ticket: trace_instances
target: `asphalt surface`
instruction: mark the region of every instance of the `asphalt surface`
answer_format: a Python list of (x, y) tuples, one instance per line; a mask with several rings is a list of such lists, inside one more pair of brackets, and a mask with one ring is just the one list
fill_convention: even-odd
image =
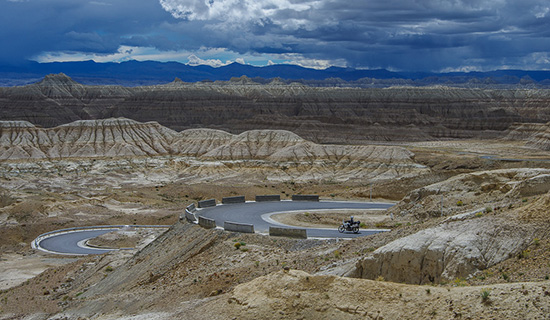
[[(349, 209), (386, 209), (394, 205), (393, 204), (385, 203), (334, 201), (321, 201), (317, 202), (301, 201), (274, 201), (272, 202), (249, 202), (245, 203), (220, 205), (215, 207), (205, 208), (196, 212), (196, 216), (201, 216), (215, 220), (217, 226), (223, 227), (224, 221), (249, 224), (253, 224), (255, 232), (268, 232), (270, 226), (284, 226), (268, 218), (275, 213), (306, 210)], [(328, 229), (306, 228), (308, 237), (329, 238), (351, 238), (369, 235), (383, 231), (384, 230), (361, 230), (357, 235), (350, 232), (339, 233), (336, 229)]]
[[(223, 227), (224, 221), (249, 224), (254, 224), (255, 231), (267, 233), (270, 226), (285, 226), (270, 219), (270, 215), (286, 212), (307, 210), (348, 209), (386, 209), (394, 205), (386, 203), (325, 201), (316, 202), (302, 201), (276, 201), (272, 202), (250, 202), (246, 203), (221, 205), (199, 210), (195, 214), (208, 218), (214, 219), (217, 226)], [(38, 242), (38, 248), (52, 253), (72, 255), (79, 255), (100, 254), (112, 251), (108, 249), (96, 249), (85, 246), (85, 241), (120, 228), (113, 226), (113, 229), (76, 230), (49, 235)], [(308, 237), (319, 238), (352, 238), (377, 233), (384, 230), (361, 230), (357, 235), (350, 232), (340, 233), (335, 229), (329, 229), (307, 228)]]
[(52, 235), (40, 241), (39, 247), (45, 250), (53, 253), (62, 254), (83, 255), (96, 254), (100, 254), (112, 251), (108, 249), (96, 249), (83, 246), (78, 244), (84, 242), (87, 240), (113, 231), (113, 229), (104, 229), (100, 230), (82, 230)]

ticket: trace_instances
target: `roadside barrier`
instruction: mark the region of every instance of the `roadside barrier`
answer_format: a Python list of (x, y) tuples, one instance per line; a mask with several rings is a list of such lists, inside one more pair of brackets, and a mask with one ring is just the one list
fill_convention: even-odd
[(319, 195), (292, 195), (292, 201), (319, 201)]
[(185, 211), (185, 217), (188, 222), (196, 222), (197, 220), (194, 214), (191, 212), (186, 208)]
[(255, 196), (255, 201), (257, 202), (274, 201), (279, 201), (281, 200), (280, 195), (259, 195)]
[(210, 199), (206, 200), (198, 201), (198, 208), (203, 208), (216, 206), (216, 200), (214, 199)]
[(195, 223), (197, 220), (194, 214), (192, 213), (196, 212), (196, 207), (194, 203), (192, 203), (192, 204), (186, 207), (184, 211), (184, 214), (180, 215), (180, 220), (182, 220), (184, 219), (188, 221), (189, 222)]
[(222, 198), (222, 204), (232, 204), (241, 203), (245, 203), (245, 196), (236, 196), (232, 197), (226, 197)]
[(226, 231), (230, 231), (244, 233), (254, 233), (254, 225), (250, 224), (244, 224), (233, 222), (225, 221), (224, 224), (224, 228)]
[(307, 231), (306, 229), (294, 228), (272, 227), (273, 226), (269, 227), (269, 235), (272, 236), (278, 236), (294, 238), (303, 239), (307, 239)]
[(216, 224), (214, 219), (204, 218), (206, 217), (199, 216), (198, 219), (198, 224), (202, 227), (208, 229), (216, 228)]

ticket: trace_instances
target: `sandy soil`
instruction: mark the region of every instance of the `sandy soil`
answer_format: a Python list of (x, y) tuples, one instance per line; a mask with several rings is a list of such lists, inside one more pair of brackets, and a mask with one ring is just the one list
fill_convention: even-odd
[(3, 254), (0, 259), (0, 290), (4, 290), (18, 285), (36, 276), (50, 268), (59, 266), (76, 261), (78, 259), (52, 255), (47, 255), (37, 252), (29, 254), (19, 254), (13, 253)]

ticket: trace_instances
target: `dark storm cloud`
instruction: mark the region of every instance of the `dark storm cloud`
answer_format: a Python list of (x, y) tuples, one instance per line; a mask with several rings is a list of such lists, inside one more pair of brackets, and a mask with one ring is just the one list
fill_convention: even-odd
[(174, 19), (161, 8), (157, 1), (108, 0), (102, 1), (60, 0), (40, 0), (14, 1), (0, 0), (0, 39), (2, 43), (2, 49), (0, 55), (1, 60), (29, 59), (43, 52), (55, 51), (72, 52), (90, 52), (104, 54), (115, 52), (126, 39), (135, 35), (146, 35), (156, 29), (164, 21)]
[(540, 0), (514, 1), (510, 0), (476, 1), (459, 0), (449, 1), (422, 0), (412, 1), (381, 0), (357, 1), (330, 0), (312, 1), (259, 0), (255, 1), (239, 0), (214, 0), (209, 6), (200, 1), (160, 0), (166, 10), (179, 17), (189, 21), (207, 21), (207, 30), (213, 31), (204, 40), (212, 45), (217, 43), (237, 52), (288, 53), (297, 53), (311, 58), (328, 60), (345, 59), (350, 66), (361, 67), (419, 70), (466, 69), (487, 69), (513, 67), (520, 67), (532, 69), (549, 68), (548, 58), (550, 3)]
[(0, 38), (4, 49), (0, 53), (0, 59), (31, 58), (45, 52), (74, 52), (106, 54), (118, 52), (121, 46), (153, 47), (160, 51), (196, 51), (200, 48), (221, 48), (244, 55), (267, 54), (277, 58), (290, 60), (298, 58), (342, 63), (355, 67), (434, 71), (509, 68), (550, 69), (550, 3), (546, 0), (410, 0), (365, 0), (359, 1), (337, 0), (120, 0), (109, 1), (47, 0), (10, 1), (0, 0)]

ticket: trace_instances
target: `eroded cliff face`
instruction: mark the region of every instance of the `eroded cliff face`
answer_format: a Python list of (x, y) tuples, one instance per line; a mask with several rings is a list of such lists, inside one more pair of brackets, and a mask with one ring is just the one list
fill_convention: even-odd
[(357, 146), (327, 145), (313, 143), (289, 131), (277, 130), (253, 130), (234, 135), (223, 131), (210, 129), (191, 129), (179, 132), (164, 127), (156, 122), (143, 123), (123, 118), (100, 120), (81, 120), (52, 128), (38, 128), (26, 121), (0, 121), (0, 160), (6, 160), (2, 165), (4, 175), (16, 175), (20, 172), (45, 171), (57, 174), (60, 166), (80, 171), (111, 170), (135, 166), (134, 170), (162, 171), (164, 175), (192, 181), (209, 181), (240, 176), (242, 181), (249, 179), (256, 181), (268, 180), (275, 181), (285, 181), (294, 179), (300, 181), (322, 180), (341, 181), (367, 179), (383, 180), (420, 174), (430, 169), (414, 162), (413, 153), (401, 147), (366, 145)]
[(525, 141), (526, 146), (543, 150), (550, 151), (550, 122), (544, 124), (534, 123), (523, 123), (513, 124), (510, 128), (509, 132), (505, 138), (508, 140)]
[(309, 140), (325, 143), (363, 143), (368, 140), (385, 141), (407, 141), (449, 138), (504, 137), (506, 129), (516, 122), (537, 123), (550, 121), (550, 90), (491, 90), (451, 88), (438, 86), (425, 88), (397, 87), (381, 89), (334, 88), (317, 88), (296, 84), (284, 84), (276, 80), (265, 86), (251, 81), (245, 77), (226, 82), (203, 82), (190, 84), (179, 81), (157, 86), (128, 88), (117, 86), (83, 86), (62, 74), (47, 76), (42, 82), (22, 87), (0, 88), (0, 120), (25, 120), (44, 127), (52, 127), (78, 120), (99, 119), (113, 117), (124, 117), (143, 122), (155, 121), (176, 131), (198, 127), (216, 128), (235, 133), (256, 129), (277, 129), (291, 131)]

